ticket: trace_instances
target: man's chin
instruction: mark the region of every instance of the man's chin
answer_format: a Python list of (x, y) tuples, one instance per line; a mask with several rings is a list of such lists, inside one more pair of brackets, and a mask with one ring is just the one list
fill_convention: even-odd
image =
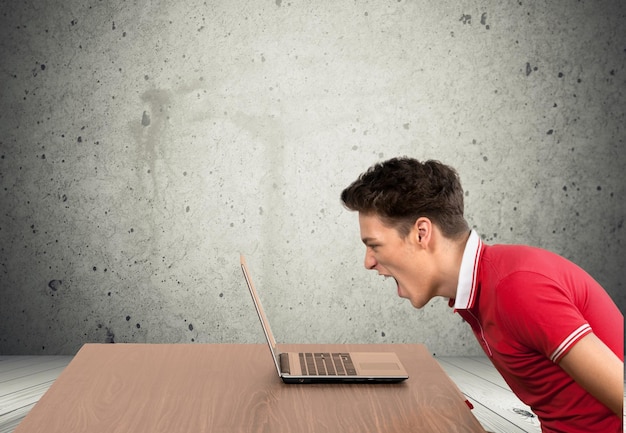
[(409, 301), (414, 308), (419, 309), (423, 308), (431, 299), (428, 299), (412, 297), (408, 294), (403, 289), (400, 285), (396, 279), (397, 289), (397, 295), (401, 298), (409, 300)]
[(407, 298), (410, 302), (413, 307), (417, 309), (420, 309), (427, 305), (430, 300), (428, 299), (423, 299)]

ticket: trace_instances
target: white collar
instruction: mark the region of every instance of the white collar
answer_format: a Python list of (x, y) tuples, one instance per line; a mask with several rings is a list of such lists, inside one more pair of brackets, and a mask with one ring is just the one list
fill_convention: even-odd
[(458, 283), (454, 305), (454, 309), (468, 309), (473, 307), (476, 297), (477, 271), (483, 243), (476, 231), (472, 230), (469, 238), (466, 244), (459, 273)]

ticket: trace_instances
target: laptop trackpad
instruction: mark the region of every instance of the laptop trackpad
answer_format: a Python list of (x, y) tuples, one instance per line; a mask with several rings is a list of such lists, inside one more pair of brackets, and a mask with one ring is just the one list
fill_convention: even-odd
[(399, 364), (392, 362), (363, 362), (358, 364), (361, 370), (373, 371), (384, 370), (400, 370)]
[(394, 353), (386, 352), (370, 353), (350, 351), (354, 365), (357, 366), (357, 373), (361, 375), (372, 376), (379, 376), (383, 377), (388, 376), (392, 376), (407, 375), (397, 357)]

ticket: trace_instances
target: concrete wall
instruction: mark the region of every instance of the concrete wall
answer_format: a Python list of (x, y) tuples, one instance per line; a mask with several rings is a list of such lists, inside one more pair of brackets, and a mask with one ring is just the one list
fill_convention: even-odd
[(0, 95), (0, 354), (73, 354), (84, 342), (263, 342), (262, 335), (238, 265), (240, 251), (246, 254), (276, 335), (280, 342), (425, 342), (437, 354), (474, 354), (480, 351), (466, 325), (440, 299), (419, 311), (397, 298), (391, 284), (364, 270), (356, 215), (341, 208), (339, 192), (371, 163), (398, 155), (438, 159), (457, 167), (464, 182), (468, 220), (491, 243), (528, 243), (558, 252), (590, 271), (623, 309), (626, 247), (623, 226), (625, 214), (626, 3), (620, 0), (495, 1), (419, 0), (349, 1), (47, 0), (39, 2), (1, 2), (0, 23), (1, 90)]

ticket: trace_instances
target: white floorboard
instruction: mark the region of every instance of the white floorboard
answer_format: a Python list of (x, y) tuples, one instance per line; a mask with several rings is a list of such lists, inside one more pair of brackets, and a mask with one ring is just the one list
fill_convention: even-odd
[(467, 357), (460, 358), (442, 357), (437, 359), (446, 372), (453, 380), (474, 406), (474, 414), (486, 430), (496, 433), (503, 432), (517, 433), (522, 432), (537, 433), (541, 432), (539, 421), (530, 408), (521, 402), (513, 393), (497, 371), (486, 359)]
[(0, 361), (0, 433), (11, 433), (48, 389), (71, 360), (72, 356), (1, 356)]

